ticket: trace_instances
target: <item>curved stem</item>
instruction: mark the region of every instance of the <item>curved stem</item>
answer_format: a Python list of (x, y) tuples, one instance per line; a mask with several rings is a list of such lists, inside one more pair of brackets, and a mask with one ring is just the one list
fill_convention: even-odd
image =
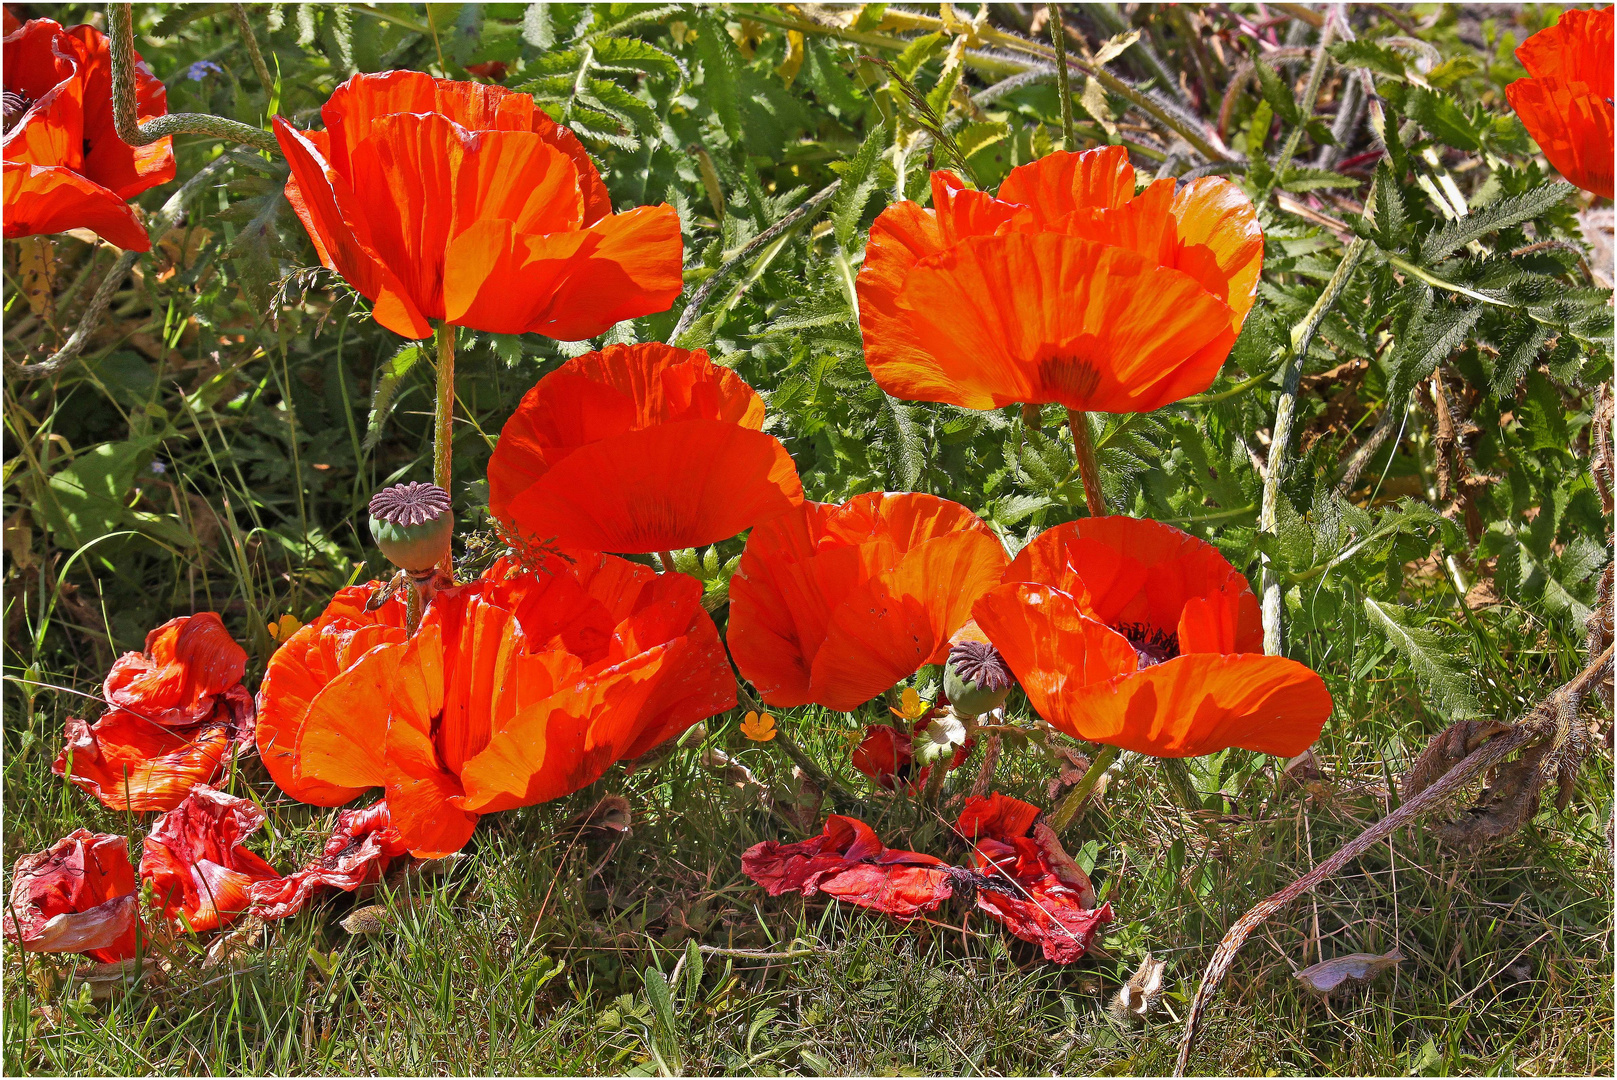
[(265, 61), (254, 32), (252, 28), (246, 6), (239, 3), (232, 3), (231, 9), (234, 20), (241, 35), (255, 73), (266, 93), (272, 93), (274, 86), (274, 80)]
[(1103, 745), (1080, 781), (1063, 799), (1050, 818), (1050, 826), (1059, 835), (1077, 819), (1099, 780), (1119, 755), (1119, 748), (1111, 745)]
[(1068, 408), (1069, 427), (1073, 437), (1076, 464), (1082, 481), (1089, 512), (1092, 517), (1104, 516), (1108, 513), (1105, 503), (1100, 481), (1100, 473), (1095, 448), (1089, 427), (1087, 413)]
[(132, 4), (110, 2), (107, 6), (111, 58), (113, 121), (117, 136), (131, 146), (147, 145), (169, 136), (180, 134), (201, 134), (250, 146), (262, 151), (279, 155), (279, 147), (274, 135), (262, 129), (210, 114), (173, 113), (153, 118), (143, 124), (139, 121), (136, 100), (132, 14)]
[(1056, 0), (1048, 0), (1047, 7), (1048, 21), (1055, 58), (1055, 64), (1063, 127), (1063, 149), (1071, 153), (1077, 150), (1072, 102), (1065, 44), (1065, 30)]

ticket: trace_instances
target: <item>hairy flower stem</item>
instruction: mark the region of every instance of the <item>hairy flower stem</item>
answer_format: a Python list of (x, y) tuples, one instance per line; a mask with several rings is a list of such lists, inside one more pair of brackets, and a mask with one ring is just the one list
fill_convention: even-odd
[(675, 572), (675, 564), (673, 555), (671, 551), (660, 551), (658, 555), (663, 568), (664, 572), (671, 573)]
[(1063, 125), (1063, 150), (1074, 153), (1078, 148), (1074, 127), (1074, 118), (1065, 43), (1065, 30), (1058, 4), (1053, 0), (1047, 0), (1048, 24), (1055, 56), (1055, 65)]
[(262, 54), (245, 5), (238, 3), (234, 3), (229, 6), (256, 75), (266, 93), (273, 93), (274, 81)]
[(107, 7), (111, 60), (113, 121), (117, 136), (131, 146), (147, 145), (167, 136), (182, 134), (201, 134), (252, 147), (279, 156), (279, 146), (274, 135), (262, 129), (211, 114), (191, 113), (172, 113), (152, 118), (142, 125), (138, 118), (135, 81), (132, 5), (127, 3), (109, 3)]
[(940, 757), (932, 765), (922, 795), (921, 801), (923, 806), (931, 806), (938, 803), (941, 795), (943, 784), (947, 771), (948, 758)]
[(407, 637), (414, 637), (419, 626), (424, 609), (421, 587), (411, 577), (404, 586), (406, 605), (406, 631)]
[[(451, 492), (453, 425), (455, 398), (455, 350), (456, 327), (444, 321), (436, 329), (437, 365), (433, 464), (434, 482), (446, 492)], [(439, 569), (452, 576), (453, 560), (452, 552), (445, 554)]]
[(1119, 748), (1111, 745), (1103, 745), (1080, 781), (1063, 799), (1050, 818), (1050, 825), (1058, 835), (1065, 831), (1080, 815), (1089, 797), (1100, 779), (1120, 753)]
[(1101, 487), (1098, 461), (1086, 413), (1068, 408), (1069, 427), (1073, 436), (1076, 464), (1081, 478), (1090, 515), (1095, 518), (1108, 514)]

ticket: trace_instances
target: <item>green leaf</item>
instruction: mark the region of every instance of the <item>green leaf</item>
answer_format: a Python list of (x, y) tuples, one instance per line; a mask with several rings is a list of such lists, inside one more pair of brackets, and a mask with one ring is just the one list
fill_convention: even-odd
[(1405, 609), (1364, 597), (1363, 605), (1371, 624), (1383, 633), (1413, 671), (1422, 688), (1432, 699), (1437, 711), (1450, 721), (1478, 718), (1487, 715), (1482, 705), (1473, 694), (1467, 665), (1438, 634), (1413, 624), (1410, 614)]
[(859, 222), (865, 206), (880, 182), (879, 165), (886, 142), (887, 132), (885, 123), (877, 123), (868, 134), (853, 158), (849, 161), (847, 171), (841, 174), (839, 189), (832, 201), (830, 216), (837, 242), (845, 251), (849, 250), (858, 231)]
[(134, 440), (101, 443), (78, 453), (69, 463), (50, 476), (43, 509), (45, 522), (53, 532), (62, 534), (70, 546), (76, 547), (128, 525), (128, 505), (138, 471), (148, 462), (159, 441), (154, 435)]
[(742, 59), (732, 38), (721, 20), (709, 15), (703, 15), (697, 20), (698, 32), (695, 44), (700, 61), (706, 95), (715, 114), (729, 138), (739, 142), (742, 138), (739, 81)]
[(680, 61), (671, 54), (644, 40), (633, 38), (605, 38), (593, 42), (595, 65), (601, 69), (626, 72), (643, 72), (671, 79), (678, 79), (684, 73)]
[(1530, 190), (1522, 194), (1503, 198), (1464, 217), (1449, 222), (1421, 242), (1422, 260), (1431, 263), (1442, 259), (1473, 241), (1494, 232), (1521, 224), (1539, 217), (1560, 204), (1576, 190), (1570, 183), (1556, 181)]
[(890, 468), (897, 490), (913, 490), (925, 466), (926, 458), (925, 441), (913, 415), (914, 407), (889, 395), (884, 395), (884, 416), (889, 434), (884, 441)]
[(893, 62), (894, 69), (905, 79), (913, 82), (916, 73), (922, 65), (944, 46), (950, 38), (941, 32), (935, 32), (914, 39), (899, 55)]
[(1346, 67), (1355, 68), (1366, 68), (1376, 73), (1400, 79), (1405, 78), (1405, 63), (1403, 57), (1394, 50), (1373, 41), (1362, 39), (1334, 44), (1327, 50), (1336, 61)]
[(1420, 319), (1419, 325), (1412, 319), (1407, 334), (1388, 359), (1389, 377), (1389, 402), (1401, 402), (1467, 339), (1484, 311), (1482, 304), (1467, 305), (1443, 304), (1434, 316)]
[(1274, 114), (1282, 119), (1287, 125), (1296, 126), (1300, 121), (1299, 108), (1290, 85), (1279, 76), (1270, 66), (1260, 59), (1255, 59), (1254, 64), (1262, 97), (1269, 105)]
[(373, 450), (379, 442), (386, 422), (391, 413), (405, 377), (424, 356), (422, 345), (411, 343), (403, 346), (388, 360), (379, 367), (376, 378), (365, 438), (361, 447), (366, 451)]
[(522, 29), (522, 37), (525, 42), (536, 49), (549, 50), (554, 43), (554, 30), (549, 11), (550, 3), (536, 2), (528, 4), (523, 16)]
[(1360, 180), (1330, 170), (1310, 167), (1292, 166), (1287, 168), (1279, 186), (1284, 190), (1298, 192), (1332, 188), (1356, 188), (1361, 184)]
[(1459, 149), (1477, 151), (1481, 149), (1482, 130), (1471, 118), (1466, 116), (1451, 97), (1419, 87), (1409, 87), (1406, 102), (1407, 113), (1435, 139)]

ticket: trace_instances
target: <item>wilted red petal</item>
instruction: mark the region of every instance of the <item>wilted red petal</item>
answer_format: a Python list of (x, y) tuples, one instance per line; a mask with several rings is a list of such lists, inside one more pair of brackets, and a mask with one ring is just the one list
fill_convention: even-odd
[(617, 345), (571, 360), (539, 381), (525, 396), (503, 430), (489, 465), (490, 511), (525, 537), (562, 546), (631, 553), (648, 553), (714, 543), (791, 510), (803, 497), (794, 462), (778, 440), (760, 431), (765, 416), (761, 399), (736, 374), (711, 362), (705, 353), (655, 344)]
[(266, 920), (286, 918), (302, 910), (313, 897), (327, 888), (350, 892), (379, 880), (392, 860), (406, 853), (407, 849), (397, 828), (392, 825), (386, 803), (382, 801), (360, 810), (339, 810), (336, 825), (321, 854), (299, 870), (283, 878), (253, 883), (249, 890), (253, 913)]
[(682, 241), (674, 212), (664, 205), (613, 216), (605, 187), (576, 137), (547, 118), (529, 96), (486, 85), (438, 80), (417, 72), (355, 75), (335, 91), (321, 111), (328, 131), (322, 141), (276, 118), (276, 131), (292, 169), (286, 192), (325, 261), (374, 303), (377, 322), (409, 337), (426, 337), (430, 318), (497, 333), (539, 332), (569, 340), (597, 335), (619, 320), (665, 310), (681, 291)]
[(248, 890), (254, 882), (278, 879), (282, 876), (241, 842), (262, 826), (265, 814), (251, 802), (205, 786), (198, 786), (176, 808), (158, 817), (145, 841), (139, 876), (152, 881), (154, 900), (175, 928), (200, 932), (226, 926), (250, 908)]
[(961, 504), (918, 493), (869, 493), (840, 506), (809, 503), (752, 531), (731, 586), (731, 609), (726, 638), (739, 670), (756, 686), (766, 703), (783, 707), (813, 702), (847, 710), (882, 692), (947, 651), (949, 637), (969, 619), (971, 603), (995, 582), (1007, 561), (1002, 547), (985, 524)]
[(1008, 840), (1029, 835), (1035, 820), (1041, 811), (1038, 807), (994, 791), (987, 797), (969, 797), (957, 823), (957, 829), (967, 841), (975, 844), (983, 839)]
[(1555, 169), (1576, 185), (1610, 200), (1613, 196), (1614, 152), (1613, 64), (1614, 20), (1612, 6), (1597, 10), (1570, 10), (1562, 13), (1556, 25), (1531, 36), (1516, 49), (1515, 56), (1526, 68), (1530, 77), (1510, 83), (1506, 92), (1511, 105)]
[[(865, 737), (851, 755), (851, 764), (885, 790), (896, 790), (900, 781), (907, 781), (909, 790), (918, 791), (925, 785), (934, 766), (926, 766), (917, 771), (913, 769), (913, 747), (911, 739), (905, 739), (890, 723), (867, 726)], [(975, 746), (975, 739), (967, 739), (950, 757), (944, 767), (947, 772), (958, 768), (968, 760)], [(918, 734), (927, 726), (928, 720), (923, 718), (916, 721), (912, 730)]]
[(770, 840), (753, 846), (742, 855), (743, 870), (772, 896), (795, 890), (809, 898), (820, 892), (906, 920), (935, 909), (953, 894), (953, 869), (935, 856), (884, 848), (871, 828), (859, 820), (832, 814), (819, 837), (789, 845)]
[(221, 773), (232, 749), (225, 724), (210, 721), (190, 728), (176, 728), (159, 725), (127, 711), (109, 710), (93, 726), (74, 716), (65, 722), (65, 743), (51, 770), (97, 798), (103, 805), (115, 810), (160, 811), (174, 809), (197, 784), (209, 784)]
[(114, 663), (105, 680), (103, 690), (107, 702), (157, 723), (184, 726), (210, 719), (216, 709), (216, 697), (239, 684), (245, 671), (246, 655), (214, 612), (204, 612), (174, 619), (147, 634), (144, 653), (127, 653)]
[(1147, 411), (1207, 388), (1221, 367), (1251, 305), (1261, 267), (1262, 236), (1253, 207), (1237, 187), (1222, 178), (1204, 178), (1175, 194), (1172, 182), (1158, 182), (1136, 196), (1126, 150), (1113, 147), (1078, 154), (1055, 153), (1013, 170), (995, 198), (934, 183), (934, 210), (900, 202), (884, 211), (873, 225), (858, 288), (866, 362), (883, 389), (896, 396), (987, 409), (1018, 403), (1058, 403), (1086, 411)]
[[(128, 250), (145, 251), (151, 246), (146, 230), (126, 200), (175, 176), (175, 163), (169, 136), (142, 147), (131, 147), (117, 137), (112, 123), (109, 39), (101, 31), (86, 24), (66, 30), (50, 19), (35, 19), (8, 32), (4, 44), (4, 88), (29, 100), (28, 111), (4, 134), (4, 236), (11, 238), (83, 227)], [(166, 90), (135, 54), (136, 115), (142, 120), (166, 114)]]
[(126, 837), (78, 829), (45, 851), (22, 856), (14, 868), (9, 907), (0, 916), (5, 938), (33, 952), (82, 952), (100, 962), (111, 963), (135, 956), (140, 925), (135, 875), (129, 859)]

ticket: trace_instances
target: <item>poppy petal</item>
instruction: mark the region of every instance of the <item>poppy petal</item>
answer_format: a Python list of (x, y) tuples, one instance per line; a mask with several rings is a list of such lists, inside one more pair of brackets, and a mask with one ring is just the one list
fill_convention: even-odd
[(257, 882), (249, 890), (253, 913), (266, 920), (282, 919), (301, 911), (314, 896), (328, 888), (351, 892), (379, 880), (392, 861), (407, 851), (399, 832), (392, 824), (385, 800), (363, 809), (338, 811), (336, 825), (321, 854), (298, 871), (278, 880)]
[(9, 906), (0, 916), (5, 938), (32, 952), (83, 952), (102, 963), (113, 963), (136, 955), (140, 927), (135, 873), (129, 857), (126, 837), (77, 829), (45, 851), (23, 855), (14, 867)]
[(1175, 194), (1171, 211), (1177, 223), (1170, 257), (1163, 262), (1195, 278), (1207, 292), (1226, 304), (1231, 311), (1232, 329), (1237, 335), (1254, 301), (1261, 276), (1264, 240), (1255, 208), (1238, 186), (1221, 177), (1202, 177), (1187, 184)]
[(103, 693), (109, 703), (160, 724), (190, 725), (211, 718), (217, 706), (217, 697), (239, 684), (245, 672), (246, 655), (214, 612), (204, 612), (177, 618), (147, 633), (144, 653), (127, 653), (114, 663), (103, 683)]
[(750, 848), (742, 856), (742, 869), (772, 897), (794, 890), (809, 898), (820, 892), (906, 920), (935, 909), (953, 894), (953, 869), (941, 860), (921, 853), (886, 849), (869, 826), (855, 819), (832, 814), (828, 819), (820, 836), (790, 845), (768, 840)]
[(1605, 99), (1582, 92), (1558, 78), (1517, 79), (1505, 88), (1510, 104), (1555, 170), (1578, 186), (1610, 200), (1614, 189), (1614, 156), (1613, 149), (1614, 113), (1609, 90)]
[(1332, 697), (1318, 674), (1294, 660), (1257, 654), (1215, 655), (1202, 653), (1183, 655), (1124, 678), (1077, 687), (1065, 695), (1064, 712), (1059, 717), (1039, 711), (1049, 721), (1076, 736), (1159, 757), (1196, 757), (1234, 747), (1285, 757), (1299, 755), (1316, 740), (1332, 708)]
[(1125, 147), (1117, 146), (1086, 153), (1053, 153), (1012, 169), (1000, 186), (997, 196), (1001, 201), (1027, 205), (1048, 221), (1057, 221), (1080, 209), (1121, 207), (1135, 196), (1135, 175)]
[(152, 882), (155, 902), (174, 928), (202, 932), (225, 926), (249, 909), (248, 887), (255, 881), (278, 879), (281, 875), (257, 855), (246, 848), (241, 842), (261, 827), (265, 819), (263, 811), (249, 801), (202, 785), (193, 789), (178, 806), (158, 817), (144, 843), (139, 876)]
[(814, 656), (810, 686), (815, 700), (833, 709), (850, 710), (890, 688), (926, 664), (941, 662), (949, 646), (950, 636), (970, 619), (973, 602), (998, 583), (1007, 559), (999, 539), (973, 530), (930, 539), (904, 555), (893, 569), (881, 573), (844, 599), (831, 618), (825, 640)]
[[(775, 437), (725, 421), (700, 420), (661, 425), (631, 432), (582, 447), (558, 463), (512, 502), (508, 514), (526, 536), (554, 539), (563, 546), (632, 553), (689, 548), (726, 539), (756, 523), (789, 511), (803, 496), (792, 457)], [(692, 462), (714, 463), (699, 474), (702, 482), (692, 481)]]
[(315, 781), (341, 788), (363, 789), (385, 784), (384, 753), (388, 730), (387, 715), (376, 708), (376, 703), (387, 699), (393, 685), (404, 645), (392, 642), (372, 648), (320, 690), (310, 703), (306, 719), (297, 733), (293, 770), (295, 782)]
[(1099, 411), (1149, 411), (1178, 398), (1186, 385), (1202, 389), (1211, 384), (1224, 357), (1203, 355), (1210, 345), (1226, 354), (1234, 340), (1227, 309), (1188, 275), (1152, 264), (1135, 252), (1053, 234), (969, 238), (947, 253), (921, 261), (907, 276), (896, 310), (910, 320), (917, 349), (888, 348), (886, 342), (866, 340), (867, 363), (881, 387), (893, 396), (985, 409), (1025, 402), (1062, 404), (1075, 409)]
[(105, 240), (128, 251), (143, 252), (150, 249), (152, 241), (134, 208), (108, 189), (68, 168), (7, 161), (3, 167), (4, 235), (7, 239), (62, 232), (87, 227)]
[(1072, 597), (1049, 586), (1012, 582), (988, 592), (974, 605), (973, 616), (1011, 667), (1037, 713), (1061, 729), (1082, 738), (1089, 738), (1075, 730), (1070, 697), (1081, 687), (1135, 671), (1139, 659), (1132, 645), (1121, 635), (1085, 616)]
[(599, 335), (621, 321), (666, 311), (683, 291), (683, 240), (677, 212), (666, 204), (640, 207), (605, 217), (585, 230), (594, 242), (583, 248), (584, 258), (574, 261), (554, 294), (546, 318), (528, 329), (562, 341), (577, 341)]
[(211, 783), (222, 771), (231, 745), (224, 724), (208, 722), (191, 729), (166, 727), (119, 709), (110, 710), (93, 725), (73, 716), (66, 720), (64, 745), (51, 770), (97, 798), (105, 806), (112, 810), (165, 811), (174, 808), (194, 786)]

